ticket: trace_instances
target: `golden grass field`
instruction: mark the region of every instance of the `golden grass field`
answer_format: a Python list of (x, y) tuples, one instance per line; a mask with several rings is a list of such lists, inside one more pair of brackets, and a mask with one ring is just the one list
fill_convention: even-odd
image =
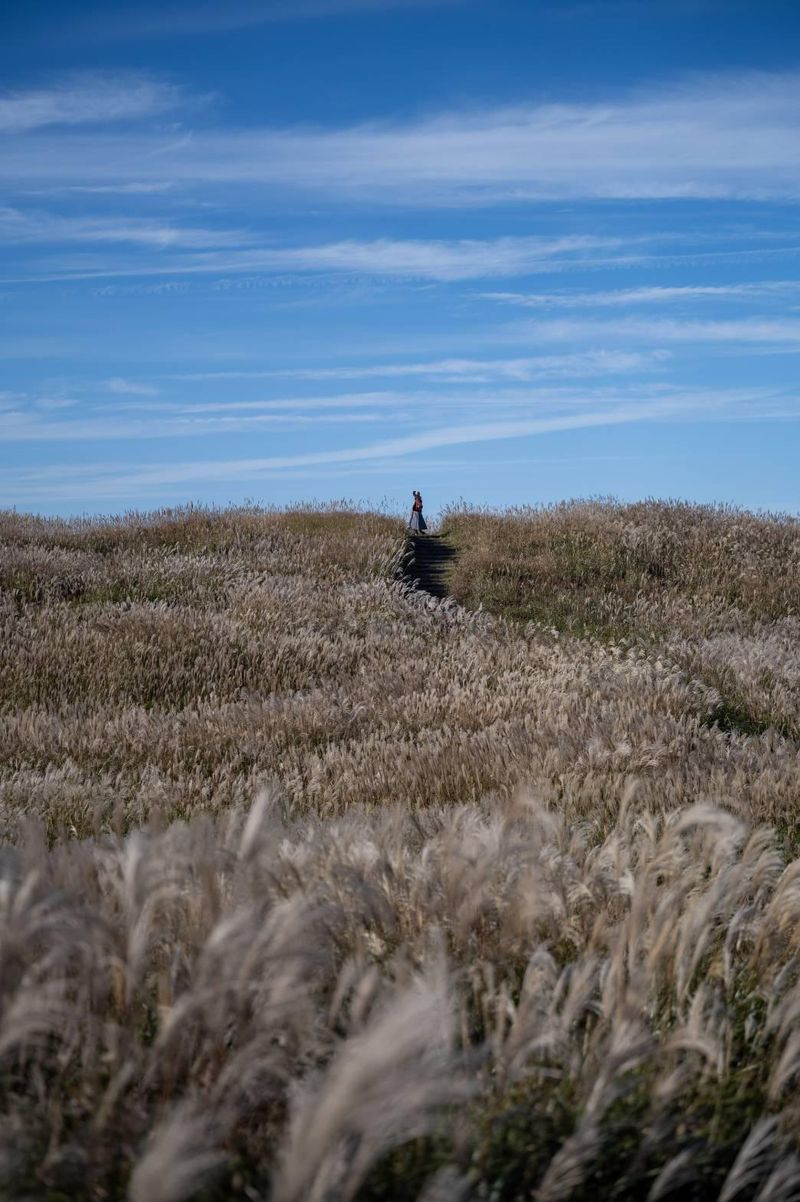
[(0, 1197), (27, 1200), (348, 1202), (498, 1202), (612, 1199), (783, 1202), (800, 1196), (800, 522), (684, 505), (591, 502), (501, 514), (455, 509), (444, 514), (454, 599), (441, 603), (397, 580), (403, 521), (348, 509), (179, 511), (67, 522), (3, 513), (0, 529)]

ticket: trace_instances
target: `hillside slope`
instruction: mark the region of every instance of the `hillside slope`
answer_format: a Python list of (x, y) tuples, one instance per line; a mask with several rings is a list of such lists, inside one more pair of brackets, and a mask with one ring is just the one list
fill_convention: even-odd
[[(402, 525), (382, 516), (342, 511), (187, 511), (64, 524), (9, 514), (0, 517), (0, 814), (3, 824), (0, 1015), (0, 1183), (6, 1192), (148, 1199), (255, 1197), (416, 1198), (428, 1181), (428, 1198), (558, 1198), (706, 1196), (754, 1197), (775, 1167), (794, 1173), (797, 974), (798, 691), (795, 523), (717, 511), (592, 505), (504, 516), (450, 513), (443, 526), (459, 557), (448, 565), (450, 587), (467, 606), (445, 605), (393, 581), (391, 563), (402, 545)], [(737, 1158), (748, 1135), (760, 1143), (749, 1170)]]
[(597, 501), (509, 511), (502, 514), (454, 509), (445, 514), (443, 533), (455, 553), (447, 587), (460, 602), (524, 621), (531, 620), (564, 632), (629, 646), (634, 642), (720, 691), (719, 722), (753, 734), (772, 728), (797, 738), (800, 733), (800, 640), (800, 521), (786, 516), (754, 515), (724, 507), (649, 502), (631, 505)]

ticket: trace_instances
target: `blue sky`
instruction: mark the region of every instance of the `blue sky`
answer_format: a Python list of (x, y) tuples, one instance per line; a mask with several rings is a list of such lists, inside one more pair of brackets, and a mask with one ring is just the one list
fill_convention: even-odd
[(800, 13), (794, 0), (235, 0), (225, 3), (92, 3), (25, 0), (5, 16), (0, 62), (0, 506), (50, 513), (107, 512), (181, 503), (343, 498), (400, 505), (419, 486), (431, 511), (450, 501), (505, 505), (601, 494), (729, 501), (756, 508), (800, 511), (800, 227)]

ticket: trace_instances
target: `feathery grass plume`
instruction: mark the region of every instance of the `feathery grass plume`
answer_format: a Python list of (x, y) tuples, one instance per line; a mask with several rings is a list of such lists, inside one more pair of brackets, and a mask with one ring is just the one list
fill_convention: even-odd
[(312, 1202), (334, 1196), (347, 1200), (354, 1198), (369, 1169), (390, 1149), (431, 1130), (443, 1108), (465, 1099), (468, 1088), (453, 1053), (454, 1009), (444, 966), (440, 964), (399, 991), (375, 1013), (363, 1031), (345, 1041), (320, 1079), (312, 1078), (295, 1097), (284, 1159), (273, 1190), (273, 1202)]
[[(671, 1197), (679, 1196), (679, 1192), (687, 1187), (691, 1188), (695, 1174), (695, 1156), (693, 1150), (686, 1149), (671, 1158), (659, 1173), (647, 1195), (646, 1202), (658, 1202)], [(724, 1202), (720, 1196), (719, 1202)]]
[(755, 1202), (795, 1202), (800, 1196), (800, 1160), (795, 1156), (787, 1156), (781, 1162), (770, 1174), (759, 1190), (755, 1197)]
[(743, 1144), (726, 1178), (722, 1189), (717, 1202), (731, 1202), (764, 1181), (774, 1161), (776, 1150), (778, 1122), (775, 1118), (764, 1117), (756, 1122)]
[(468, 1202), (472, 1195), (470, 1183), (468, 1179), (458, 1174), (449, 1168), (445, 1168), (434, 1175), (424, 1186), (415, 1202)]
[(128, 1196), (131, 1202), (181, 1202), (196, 1195), (202, 1187), (207, 1187), (224, 1162), (224, 1157), (214, 1145), (212, 1131), (207, 1114), (194, 1102), (186, 1100), (177, 1107), (154, 1127), (143, 1155), (132, 1174)]
[(535, 1202), (560, 1202), (573, 1196), (586, 1180), (593, 1166), (602, 1141), (602, 1134), (592, 1119), (587, 1119), (564, 1142), (550, 1163), (542, 1180), (535, 1193)]

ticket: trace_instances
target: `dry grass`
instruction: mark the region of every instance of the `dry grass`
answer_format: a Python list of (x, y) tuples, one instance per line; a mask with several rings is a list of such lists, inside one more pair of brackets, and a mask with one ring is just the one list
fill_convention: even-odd
[[(800, 540), (794, 523), (683, 507), (588, 506), (509, 516), (451, 513), (447, 525), (465, 547), (454, 583), (466, 601), (502, 604), (490, 590), (521, 559), (514, 595), (525, 624), (416, 595), (390, 579), (402, 525), (392, 518), (348, 511), (180, 511), (105, 522), (50, 522), (9, 514), (0, 518), (0, 804), (5, 843), (0, 859), (0, 1192), (13, 1198), (170, 1200), (521, 1199), (792, 1199), (799, 1189), (797, 1078), (800, 1068), (800, 863), (793, 858), (800, 789), (793, 555)], [(608, 568), (634, 546), (649, 548), (637, 582)]]
[(719, 721), (752, 734), (772, 728), (796, 738), (800, 735), (800, 520), (783, 515), (755, 515), (729, 508), (653, 502), (630, 505), (596, 501), (496, 513), (455, 509), (445, 514), (444, 527), (461, 552), (453, 573), (452, 592), (464, 604), (547, 625), (561, 631), (624, 645), (638, 644), (716, 689), (720, 695)]

